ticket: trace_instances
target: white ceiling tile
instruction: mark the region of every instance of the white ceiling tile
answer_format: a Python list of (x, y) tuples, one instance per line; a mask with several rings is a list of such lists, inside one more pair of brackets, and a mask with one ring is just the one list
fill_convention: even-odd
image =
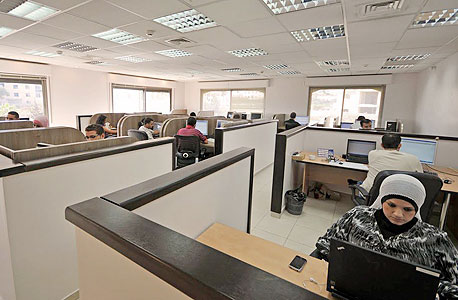
[(235, 34), (225, 28), (221, 26), (190, 32), (183, 35), (183, 36), (196, 42), (202, 44), (209, 44), (221, 50), (226, 51), (253, 47), (253, 44), (249, 40), (240, 38)]
[(271, 15), (266, 6), (260, 0), (229, 0), (225, 1), (220, 1), (199, 7), (199, 11), (201, 12), (221, 25), (226, 25), (235, 24), (268, 17)]
[(63, 13), (56, 16), (46, 20), (43, 23), (71, 31), (78, 32), (88, 35), (96, 34), (97, 33), (106, 31), (110, 29), (110, 27), (104, 26), (84, 19), (65, 13)]
[(447, 9), (451, 9), (458, 8), (458, 2), (455, 0), (428, 0), (427, 4), (426, 4), (422, 10), (422, 12), (434, 11), (438, 10)]
[(279, 21), (290, 31), (298, 30), (303, 29), (314, 28), (324, 26), (330, 26), (334, 25), (343, 24), (343, 17), (341, 3), (337, 3), (335, 4), (322, 6), (314, 8), (297, 11), (276, 16)]
[(83, 34), (70, 31), (62, 29), (41, 23), (38, 23), (34, 25), (22, 31), (22, 32), (27, 33), (58, 39), (63, 40), (69, 40), (83, 36)]
[(20, 29), (34, 23), (33, 21), (14, 16), (4, 13), (0, 13), (0, 22), (1, 26), (7, 27), (13, 29)]
[(197, 7), (203, 5), (215, 2), (220, 2), (225, 0), (183, 0), (184, 2), (193, 7)]
[(180, 33), (167, 27), (161, 25), (155, 22), (146, 20), (148, 21), (143, 21), (136, 23), (124, 26), (118, 28), (127, 32), (135, 34), (140, 36), (145, 37), (147, 30), (153, 30), (154, 34), (150, 37), (147, 38), (154, 40), (172, 36), (180, 36)]
[(371, 4), (378, 3), (382, 3), (385, 1), (363, 0), (353, 0), (349, 1), (345, 1), (346, 15), (347, 22), (363, 21), (371, 19), (388, 18), (404, 15), (413, 14), (417, 14), (422, 8), (424, 4), (427, 0), (405, 0), (400, 10), (392, 11), (388, 13), (384, 12), (376, 14), (364, 14), (366, 5)]
[(346, 38), (334, 38), (336, 39), (319, 40), (301, 43), (302, 47), (312, 56), (319, 59), (347, 59), (348, 57), (346, 43)]
[(288, 53), (284, 55), (282, 61), (288, 64), (298, 64), (311, 62), (314, 60), (313, 59), (306, 51), (302, 50), (302, 51)]
[(393, 49), (390, 54), (390, 56), (394, 56), (411, 55), (418, 55), (432, 53), (433, 53), (441, 48), (439, 47), (428, 47), (424, 48), (415, 48), (397, 49)]
[(353, 59), (374, 58), (389, 57), (396, 44), (395, 42), (391, 43), (371, 43), (363, 45), (350, 45), (350, 56), (353, 61)]
[(119, 46), (108, 49), (108, 50), (119, 54), (118, 56), (132, 55), (136, 55), (140, 53), (143, 53), (144, 51), (128, 46)]
[(234, 56), (226, 52), (209, 45), (196, 45), (198, 46), (187, 47), (186, 50), (194, 54), (199, 55), (200, 55), (209, 59), (226, 60), (234, 60)]
[(70, 41), (76, 43), (77, 43), (99, 48), (100, 49), (110, 48), (114, 47), (119, 46), (119, 44), (106, 40), (89, 36), (84, 36), (86, 37), (77, 38)]
[(293, 36), (289, 33), (277, 33), (279, 34), (275, 34), (264, 36), (249, 38), (248, 40), (252, 42), (256, 47), (265, 47), (269, 46), (273, 44), (288, 44), (295, 43), (296, 41)]
[(53, 8), (55, 8), (59, 10), (65, 10), (88, 1), (89, 0), (38, 0), (34, 1), (37, 2)]
[(273, 45), (263, 47), (263, 49), (269, 53), (273, 54), (277, 54), (282, 53), (286, 56), (288, 56), (290, 52), (295, 52), (303, 50), (303, 49), (299, 44), (294, 42), (295, 43), (285, 44), (271, 44)]
[(107, 26), (112, 28), (141, 21), (143, 20), (142, 18), (107, 2), (100, 0), (94, 0), (88, 3), (71, 10), (68, 13), (75, 16), (103, 25)]
[(172, 45), (166, 46), (167, 45), (163, 45), (154, 41), (145, 41), (143, 42), (142, 42), (131, 44), (129, 46), (146, 52), (148, 51), (150, 52), (164, 50), (169, 49), (173, 46)]
[(277, 33), (286, 32), (286, 31), (282, 26), (276, 19), (276, 18), (272, 16), (270, 17), (256, 20), (245, 22), (235, 24), (226, 26), (231, 30), (237, 34), (241, 37), (247, 37), (264, 36)]
[(152, 19), (183, 11), (187, 10), (190, 8), (177, 0), (166, 0), (166, 5), (163, 0), (108, 0), (107, 1), (125, 9), (132, 12), (142, 16), (147, 19)]
[(63, 40), (55, 39), (47, 37), (30, 34), (21, 32), (17, 32), (0, 40), (0, 44), (15, 47), (25, 48), (30, 49), (34, 49), (46, 46), (51, 46), (63, 42)]
[(400, 41), (396, 47), (396, 49), (414, 48), (435, 47), (444, 45), (452, 40), (458, 36), (458, 26), (452, 26), (444, 26), (423, 28), (419, 28), (407, 30), (405, 34)]

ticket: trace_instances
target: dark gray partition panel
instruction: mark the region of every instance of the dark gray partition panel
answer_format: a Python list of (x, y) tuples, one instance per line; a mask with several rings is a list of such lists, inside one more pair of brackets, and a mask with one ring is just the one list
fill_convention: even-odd
[(91, 235), (150, 272), (194, 299), (298, 299), (325, 299), (320, 296), (312, 293), (298, 286), (243, 262), (194, 240), (133, 213), (122, 207), (99, 198), (96, 198), (68, 207), (65, 212), (66, 219), (84, 231)]

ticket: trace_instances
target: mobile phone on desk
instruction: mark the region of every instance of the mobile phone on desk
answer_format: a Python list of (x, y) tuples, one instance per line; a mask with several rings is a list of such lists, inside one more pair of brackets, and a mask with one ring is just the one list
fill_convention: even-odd
[(303, 268), (307, 261), (305, 258), (299, 256), (295, 256), (295, 257), (291, 262), (289, 265), (290, 268), (298, 272), (301, 272)]

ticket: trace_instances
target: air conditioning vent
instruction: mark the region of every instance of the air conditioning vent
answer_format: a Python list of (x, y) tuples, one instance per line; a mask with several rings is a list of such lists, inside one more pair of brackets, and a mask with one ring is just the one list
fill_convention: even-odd
[(368, 16), (384, 14), (401, 10), (404, 4), (405, 0), (393, 0), (389, 1), (385, 1), (369, 4), (364, 6), (363, 9), (362, 15), (364, 16)]
[(182, 38), (171, 39), (164, 41), (167, 43), (179, 46), (180, 45), (187, 44), (191, 44), (196, 43), (186, 38), (182, 37)]

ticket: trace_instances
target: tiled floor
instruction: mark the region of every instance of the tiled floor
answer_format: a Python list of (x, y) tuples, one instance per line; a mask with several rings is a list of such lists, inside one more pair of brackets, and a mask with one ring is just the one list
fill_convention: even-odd
[(343, 197), (340, 201), (326, 200), (317, 200), (309, 197), (305, 203), (302, 215), (298, 216), (292, 215), (285, 211), (282, 215), (280, 219), (271, 216), (270, 211), (272, 179), (273, 167), (269, 167), (256, 174), (254, 181), (251, 230), (252, 234), (292, 249), (308, 254), (312, 252), (315, 248), (315, 244), (319, 236), (323, 235), (330, 226), (347, 211), (354, 206), (349, 197)]

